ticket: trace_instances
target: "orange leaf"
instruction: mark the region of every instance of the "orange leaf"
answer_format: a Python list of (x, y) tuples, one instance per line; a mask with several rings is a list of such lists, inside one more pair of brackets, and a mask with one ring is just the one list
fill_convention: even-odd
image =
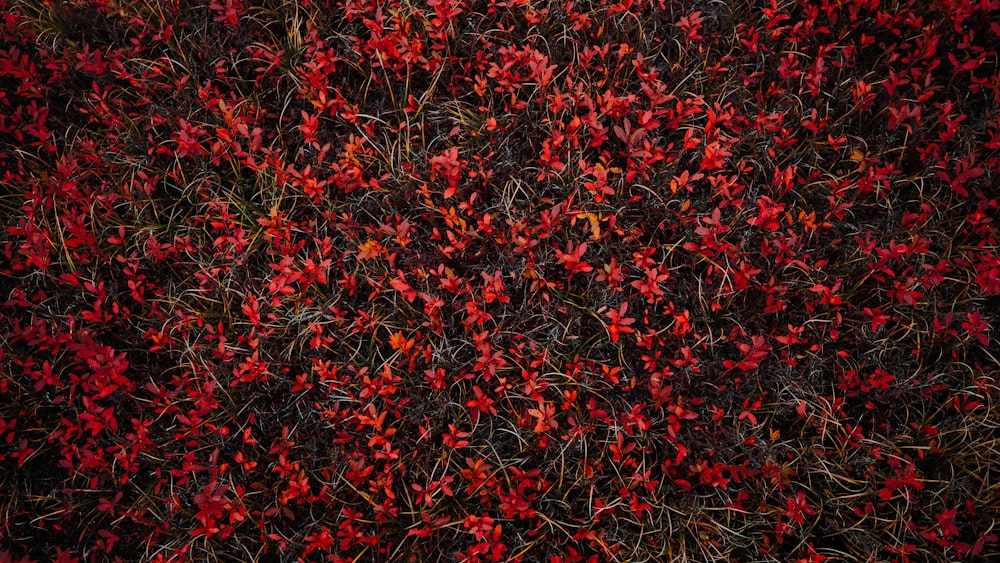
[(386, 250), (384, 246), (379, 242), (373, 239), (365, 242), (358, 246), (358, 252), (357, 256), (359, 260), (373, 259), (385, 254)]

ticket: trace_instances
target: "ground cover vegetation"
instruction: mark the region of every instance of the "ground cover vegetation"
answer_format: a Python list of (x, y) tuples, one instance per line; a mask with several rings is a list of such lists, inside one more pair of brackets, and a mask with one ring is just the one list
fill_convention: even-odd
[(995, 0), (648, 1), (526, 0), (211, 0), (0, 0), (0, 561), (774, 561), (973, 561), (999, 557), (1000, 459), (1000, 251), (997, 228), (1000, 163), (1000, 3)]

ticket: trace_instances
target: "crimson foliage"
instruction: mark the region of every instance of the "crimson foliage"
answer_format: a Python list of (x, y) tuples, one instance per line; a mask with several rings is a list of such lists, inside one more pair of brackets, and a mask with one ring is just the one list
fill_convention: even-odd
[(997, 182), (1000, 171), (1000, 4), (997, 0), (648, 1), (316, 0), (128, 0), (0, 1), (0, 561), (203, 560), (460, 561), (833, 560), (948, 561), (999, 558), (1000, 376), (996, 334), (1000, 301)]

